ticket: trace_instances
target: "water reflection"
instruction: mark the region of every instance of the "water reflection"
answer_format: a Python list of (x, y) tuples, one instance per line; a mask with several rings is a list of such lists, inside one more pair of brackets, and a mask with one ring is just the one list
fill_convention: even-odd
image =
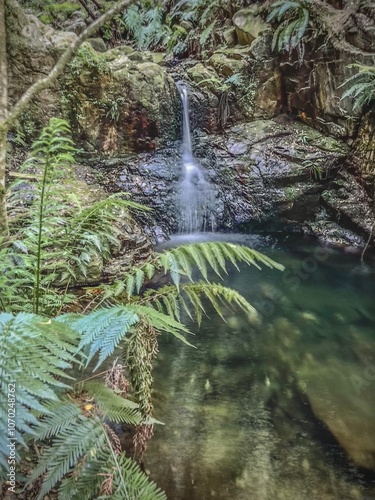
[[(187, 347), (172, 339), (163, 338), (155, 373), (156, 416), (167, 425), (157, 428), (145, 460), (146, 466), (170, 499), (179, 500), (231, 499), (240, 500), (283, 500), (368, 499), (375, 498), (375, 479), (367, 469), (375, 469), (375, 397), (373, 386), (375, 375), (375, 354), (373, 305), (375, 288), (374, 265), (370, 263), (366, 273), (358, 272), (358, 258), (334, 252), (294, 290), (282, 278), (281, 273), (266, 269), (260, 273), (253, 269), (243, 268), (241, 273), (231, 272), (225, 284), (242, 292), (256, 307), (270, 300), (275, 307), (250, 323), (248, 318), (226, 310), (227, 323), (223, 323), (212, 312), (195, 337), (196, 350)], [(303, 258), (312, 254), (314, 247), (270, 248), (266, 253), (289, 268), (298, 269)]]

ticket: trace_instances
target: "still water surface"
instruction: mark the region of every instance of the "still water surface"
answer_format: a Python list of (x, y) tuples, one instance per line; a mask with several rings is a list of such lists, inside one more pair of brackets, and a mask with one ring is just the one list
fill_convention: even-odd
[[(226, 324), (211, 311), (199, 329), (195, 324), (186, 323), (196, 334), (192, 341), (198, 349), (189, 348), (173, 338), (161, 337), (160, 352), (155, 368), (155, 416), (166, 424), (158, 426), (145, 457), (145, 466), (172, 500), (318, 500), (375, 499), (375, 476), (370, 470), (375, 470), (375, 262), (370, 256), (366, 265), (360, 265), (359, 257), (336, 251), (326, 252), (315, 245), (299, 241), (282, 245), (266, 238), (232, 235), (230, 241), (250, 245), (285, 265), (286, 272), (242, 267), (240, 274), (231, 268), (225, 284), (243, 294), (260, 312), (256, 320), (229, 309), (225, 312)], [(188, 242), (189, 236), (175, 238), (172, 244)]]

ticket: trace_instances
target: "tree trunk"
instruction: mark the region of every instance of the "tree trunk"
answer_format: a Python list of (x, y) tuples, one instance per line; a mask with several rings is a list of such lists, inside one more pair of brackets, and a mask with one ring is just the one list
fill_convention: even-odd
[(8, 116), (8, 89), (7, 66), (6, 40), (5, 17), (5, 0), (0, 0), (0, 235), (8, 236), (8, 225), (6, 208), (5, 195), (6, 158), (7, 144), (7, 128), (3, 125)]

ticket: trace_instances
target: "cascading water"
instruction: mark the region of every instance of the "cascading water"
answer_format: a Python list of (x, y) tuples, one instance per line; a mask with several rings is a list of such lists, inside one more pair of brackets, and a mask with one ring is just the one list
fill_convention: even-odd
[(193, 155), (189, 117), (188, 92), (185, 87), (178, 85), (182, 101), (183, 109), (183, 144), (182, 148), (183, 178), (180, 184), (179, 194), (177, 202), (179, 213), (179, 219), (178, 228), (180, 233), (192, 233), (202, 231), (213, 231), (215, 222), (214, 215), (214, 193), (212, 187), (209, 182), (205, 179), (204, 174), (199, 164)]

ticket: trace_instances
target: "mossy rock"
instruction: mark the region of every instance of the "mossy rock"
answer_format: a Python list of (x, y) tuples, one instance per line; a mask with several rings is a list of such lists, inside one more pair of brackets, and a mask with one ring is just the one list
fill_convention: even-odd
[(72, 14), (78, 10), (80, 10), (80, 4), (76, 3), (66, 2), (62, 3), (58, 3), (54, 2), (54, 3), (49, 4), (45, 7), (50, 13), (54, 15), (58, 15), (62, 16), (66, 18), (71, 16)]
[(107, 49), (106, 45), (102, 38), (91, 38), (86, 41), (92, 46), (92, 48), (96, 51), (102, 53), (106, 52), (108, 50)]
[(206, 89), (214, 93), (217, 91), (218, 74), (214, 70), (206, 68), (201, 62), (192, 67), (188, 69), (187, 72), (190, 78), (201, 88)]
[(44, 24), (51, 24), (53, 21), (53, 16), (52, 16), (48, 14), (42, 14), (39, 16), (39, 20)]
[(229, 77), (235, 74), (241, 73), (246, 66), (246, 62), (244, 60), (234, 59), (226, 54), (222, 52), (215, 52), (208, 61), (208, 64), (216, 70), (218, 74), (222, 76)]
[(238, 40), (237, 39), (236, 29), (232, 26), (224, 31), (222, 37), (223, 35), (223, 38), (227, 47), (232, 47), (236, 45)]
[[(77, 138), (85, 149), (93, 149), (101, 153), (112, 154), (134, 150), (138, 151), (155, 149), (155, 141), (161, 142), (177, 138), (179, 131), (179, 121), (176, 109), (180, 104), (176, 88), (172, 79), (161, 66), (148, 60), (150, 54), (142, 54), (127, 47), (120, 47), (102, 54), (94, 51), (91, 46), (85, 45), (70, 66), (70, 74), (66, 76), (63, 84), (64, 90), (64, 109), (75, 129)], [(133, 57), (140, 54), (141, 58)]]
[(251, 48), (247, 46), (243, 47), (238, 46), (236, 47), (215, 50), (215, 54), (223, 54), (230, 59), (241, 60), (248, 57), (252, 57), (252, 53)]

